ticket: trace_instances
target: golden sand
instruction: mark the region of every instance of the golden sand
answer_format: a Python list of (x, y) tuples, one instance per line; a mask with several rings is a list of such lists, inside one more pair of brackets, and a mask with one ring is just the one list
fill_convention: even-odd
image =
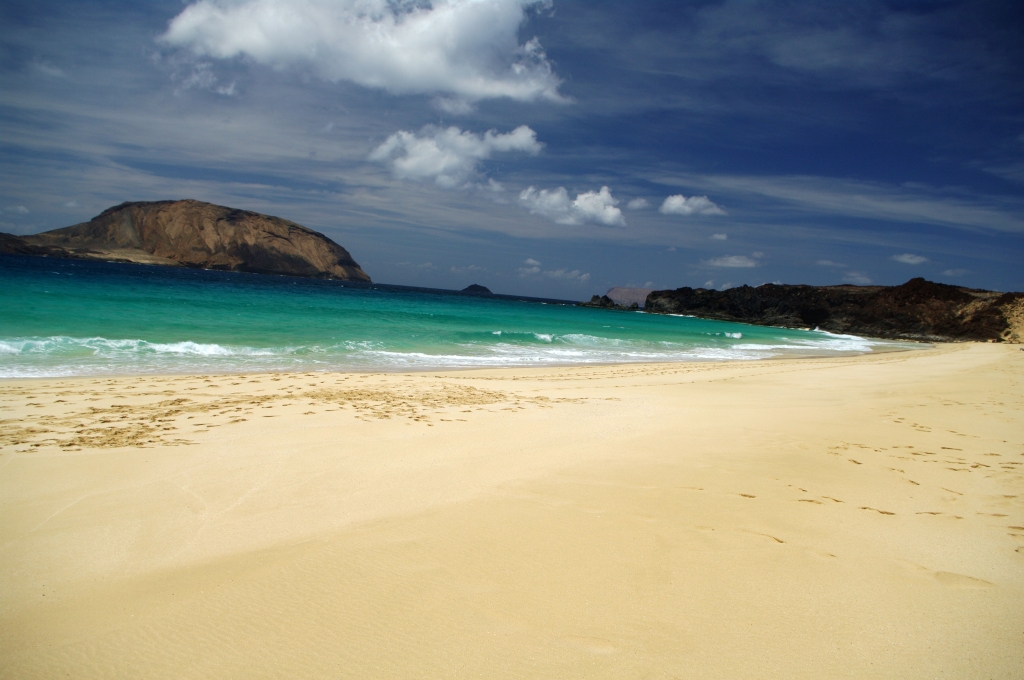
[(312, 374), (7, 381), (0, 385), (0, 674), (5, 678), (1021, 678), (1024, 666), (1024, 352), (1002, 345), (957, 345), (928, 350), (838, 359), (478, 371), (398, 375)]

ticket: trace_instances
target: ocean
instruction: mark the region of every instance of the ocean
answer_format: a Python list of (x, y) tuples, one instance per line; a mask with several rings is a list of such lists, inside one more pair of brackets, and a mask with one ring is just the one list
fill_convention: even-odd
[(905, 344), (811, 331), (771, 328), (691, 318), (585, 308), (536, 300), (461, 295), (446, 291), (251, 274), (33, 257), (0, 256), (0, 378), (106, 375), (232, 373), (280, 371), (410, 371), (484, 367), (534, 366), (639, 362), (747, 360), (787, 356), (832, 356), (898, 349)]

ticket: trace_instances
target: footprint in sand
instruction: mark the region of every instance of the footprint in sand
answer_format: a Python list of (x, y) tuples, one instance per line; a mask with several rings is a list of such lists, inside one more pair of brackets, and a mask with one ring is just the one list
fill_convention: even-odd
[(865, 510), (873, 511), (880, 514), (892, 516), (897, 513), (886, 511), (871, 507), (867, 506), (861, 506), (860, 509)]
[(933, 577), (941, 584), (947, 587), (961, 589), (976, 589), (994, 587), (992, 583), (984, 580), (952, 572), (938, 571), (940, 572), (934, 572)]

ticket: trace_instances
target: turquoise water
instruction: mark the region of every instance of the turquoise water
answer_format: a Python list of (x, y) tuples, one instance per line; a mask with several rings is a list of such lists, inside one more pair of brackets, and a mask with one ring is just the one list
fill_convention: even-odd
[(56, 259), (0, 256), (0, 378), (114, 374), (239, 372), (301, 370), (398, 371), (449, 368), (667, 361), (745, 360), (790, 355), (830, 355), (872, 352), (899, 344), (817, 332), (767, 328), (689, 318), (592, 309), (530, 301), (445, 294), (441, 292), (384, 286), (360, 287), (342, 282)]

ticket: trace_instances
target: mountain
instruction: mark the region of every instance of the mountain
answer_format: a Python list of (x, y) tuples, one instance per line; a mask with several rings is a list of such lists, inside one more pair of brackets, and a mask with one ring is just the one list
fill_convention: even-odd
[(651, 292), (647, 297), (645, 312), (692, 315), (698, 317), (772, 326), (814, 328), (837, 333), (845, 333), (884, 338), (932, 341), (962, 341), (966, 340), (1024, 342), (1024, 293), (1004, 293), (953, 286), (916, 278), (898, 286), (825, 286), (763, 284), (757, 287), (744, 286), (723, 291), (686, 288)]
[(490, 295), (494, 294), (486, 287), (478, 284), (472, 284), (459, 291), (463, 293), (468, 293), (486, 295)]
[(106, 210), (88, 222), (31, 236), (0, 235), (0, 253), (98, 259), (175, 266), (370, 282), (370, 278), (345, 249), (322, 234), (290, 221), (275, 217), (192, 200), (147, 202), (126, 202)]

